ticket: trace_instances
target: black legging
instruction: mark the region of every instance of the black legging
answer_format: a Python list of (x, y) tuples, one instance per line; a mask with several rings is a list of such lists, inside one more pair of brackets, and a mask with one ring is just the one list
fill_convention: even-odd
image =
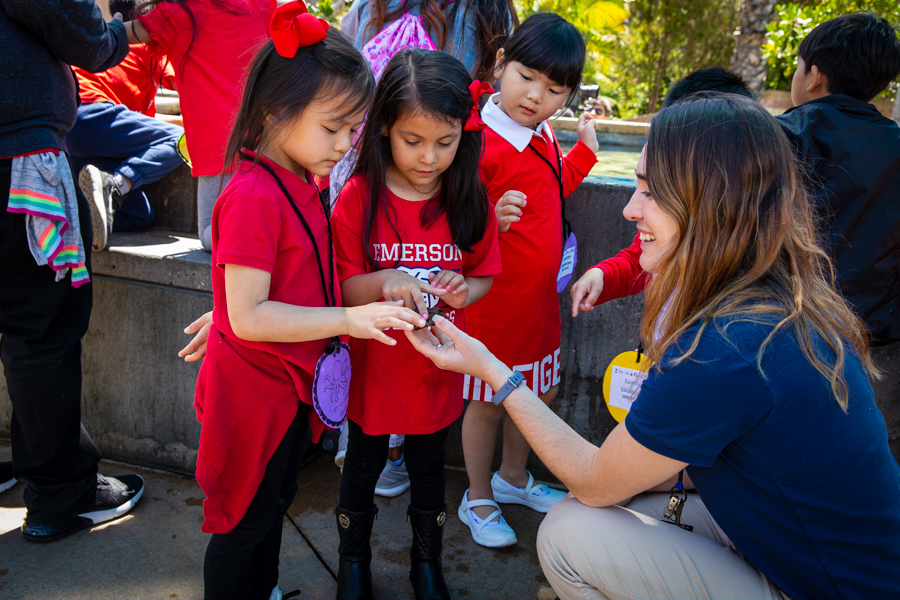
[[(349, 511), (361, 512), (369, 509), (373, 505), (375, 485), (386, 464), (390, 435), (367, 436), (358, 424), (348, 420), (349, 440), (340, 484), (340, 507)], [(449, 430), (449, 426), (434, 433), (423, 435), (405, 435), (404, 455), (410, 478), (410, 504), (415, 508), (425, 511), (435, 510), (443, 505), (445, 500), (445, 477), (444, 473), (445, 445)]]
[(213, 534), (208, 545), (204, 563), (205, 597), (210, 600), (267, 600), (278, 581), (278, 570), (284, 515), (291, 504), (298, 488), (297, 480), (302, 464), (303, 453), (309, 436), (308, 405), (301, 402), (295, 418), (266, 467), (264, 477), (245, 515), (232, 531), (226, 534)]

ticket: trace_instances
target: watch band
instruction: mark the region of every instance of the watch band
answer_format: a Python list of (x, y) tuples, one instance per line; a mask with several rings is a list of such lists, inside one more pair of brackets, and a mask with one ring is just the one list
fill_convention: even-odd
[(516, 370), (504, 385), (491, 397), (491, 401), (495, 406), (499, 406), (506, 398), (511, 393), (525, 380), (524, 376), (520, 371)]

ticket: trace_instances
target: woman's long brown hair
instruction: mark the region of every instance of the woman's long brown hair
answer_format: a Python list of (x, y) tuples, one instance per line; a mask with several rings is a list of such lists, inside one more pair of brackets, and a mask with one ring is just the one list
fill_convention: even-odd
[[(697, 94), (660, 112), (653, 120), (646, 151), (647, 181), (652, 197), (677, 226), (677, 235), (665, 250), (657, 274), (648, 286), (641, 334), (648, 355), (655, 363), (692, 328), (699, 325), (699, 331), (669, 364), (674, 365), (688, 359), (696, 349), (705, 328), (717, 318), (771, 323), (773, 327), (759, 349), (756, 366), (762, 372), (762, 356), (774, 336), (785, 329), (793, 330), (805, 359), (830, 382), (832, 394), (845, 411), (850, 396), (844, 376), (847, 352), (856, 350), (869, 374), (879, 376), (869, 357), (869, 344), (865, 326), (834, 287), (834, 277), (828, 257), (818, 245), (810, 201), (802, 185), (790, 144), (773, 118), (757, 102), (732, 94)], [(719, 329), (727, 340), (727, 326)]]

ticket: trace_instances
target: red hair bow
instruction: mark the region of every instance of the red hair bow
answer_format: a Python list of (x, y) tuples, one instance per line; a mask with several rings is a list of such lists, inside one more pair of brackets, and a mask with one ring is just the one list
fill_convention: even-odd
[(481, 95), (485, 93), (493, 94), (495, 90), (488, 83), (480, 81), (476, 79), (470, 84), (469, 89), (472, 99), (472, 108), (470, 114), (465, 123), (463, 129), (467, 131), (481, 131), (487, 127), (486, 123), (481, 119), (479, 107), (479, 100)]
[(295, 58), (298, 48), (309, 46), (325, 39), (327, 30), (331, 27), (326, 20), (317, 18), (308, 12), (305, 5), (302, 1), (296, 0), (279, 6), (272, 15), (269, 27), (269, 32), (279, 55), (285, 58)]

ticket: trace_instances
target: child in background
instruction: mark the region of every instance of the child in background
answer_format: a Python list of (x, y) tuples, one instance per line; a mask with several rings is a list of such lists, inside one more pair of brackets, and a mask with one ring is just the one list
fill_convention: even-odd
[(800, 43), (796, 70), (792, 81), (791, 96), (795, 107), (776, 118), (790, 140), (800, 163), (806, 167), (810, 191), (823, 231), (822, 245), (833, 261), (837, 288), (869, 326), (874, 347), (900, 342), (900, 163), (900, 127), (869, 103), (900, 75), (900, 41), (895, 30), (888, 21), (868, 12), (841, 16), (819, 25)]
[[(495, 208), (500, 233), (499, 240), (504, 272), (496, 277), (491, 293), (468, 313), (469, 334), (480, 340), (509, 367), (523, 372), (531, 389), (549, 404), (556, 396), (559, 379), (560, 318), (557, 279), (563, 253), (564, 231), (564, 198), (571, 195), (596, 162), (597, 140), (590, 114), (578, 118), (578, 143), (564, 158), (547, 119), (569, 102), (579, 90), (585, 58), (585, 42), (576, 28), (555, 14), (546, 13), (529, 16), (498, 53), (495, 76), (502, 79), (501, 91), (491, 97), (480, 114), (486, 124), (484, 153), (479, 170)], [(512, 420), (505, 420), (503, 434), (503, 461), (498, 473), (490, 474), (499, 423), (506, 411), (490, 403), (491, 391), (481, 380), (465, 377), (463, 395), (470, 401), (463, 423), (463, 447), (470, 486), (463, 497), (458, 513), (477, 543), (493, 548), (516, 544), (515, 533), (502, 517), (497, 502), (522, 504), (544, 513), (565, 494), (536, 483), (525, 467), (530, 448)]]
[[(341, 308), (327, 216), (311, 177), (325, 175), (349, 148), (373, 92), (374, 82), (362, 55), (325, 22), (310, 17), (300, 1), (281, 6), (272, 18), (272, 36), (253, 62), (226, 155), (236, 172), (216, 204), (212, 220), (212, 272), (214, 307), (205, 358), (198, 379), (195, 406), (202, 425), (196, 477), (205, 495), (203, 532), (212, 533), (204, 563), (205, 597), (211, 600), (280, 598), (278, 568), (283, 516), (297, 491), (297, 479), (307, 438), (317, 439), (324, 428), (320, 415), (319, 366), (338, 347), (334, 336), (347, 335), (377, 339), (381, 343), (396, 345), (382, 330), (386, 328), (410, 329), (426, 324), (423, 318), (396, 302)], [(345, 377), (330, 367), (323, 374), (346, 387)]]
[[(80, 104), (76, 123), (66, 136), (74, 172), (79, 174), (78, 182), (90, 204), (93, 229), (93, 249), (98, 251), (106, 248), (111, 231), (139, 231), (151, 226), (154, 216), (153, 209), (140, 188), (161, 178), (182, 164), (176, 148), (178, 140), (184, 132), (182, 127), (156, 119), (155, 97), (158, 88), (164, 85), (170, 89), (175, 87), (174, 72), (167, 58), (153, 53), (144, 45), (132, 45), (128, 54), (121, 63), (106, 71), (94, 74), (73, 66), (79, 86)], [(110, 11), (129, 19), (133, 17), (137, 0), (110, 0)]]
[(247, 66), (267, 36), (267, 25), (276, 6), (276, 0), (151, 0), (140, 6), (153, 8), (125, 23), (130, 43), (147, 43), (152, 51), (167, 54), (173, 64), (192, 165), (192, 173), (197, 179), (198, 225), (201, 244), (205, 250), (211, 251), (210, 219), (216, 199), (230, 176), (232, 166), (227, 164), (223, 171), (223, 158), (235, 108), (239, 103)]
[[(338, 199), (332, 219), (341, 290), (349, 307), (379, 300), (400, 300), (424, 317), (440, 309), (461, 328), (465, 325), (464, 310), (490, 290), (492, 276), (500, 272), (496, 222), (485, 188), (476, 175), (482, 140), (476, 102), (486, 84), (473, 80), (457, 59), (437, 51), (401, 50), (389, 62), (378, 85), (363, 133), (357, 167)], [(405, 434), (406, 458), (410, 479), (410, 504), (407, 511), (413, 530), (410, 577), (416, 598), (450, 598), (441, 567), (442, 534), (446, 515), (444, 468), (444, 446), (450, 426), (462, 414), (462, 377), (439, 369), (415, 350), (400, 330), (388, 332), (398, 345), (386, 352), (376, 344), (352, 340), (353, 371), (348, 417), (349, 441), (341, 478), (340, 501), (336, 511), (340, 543), (337, 599), (372, 597), (369, 540), (377, 509), (373, 502), (375, 485), (384, 467), (391, 433)]]

